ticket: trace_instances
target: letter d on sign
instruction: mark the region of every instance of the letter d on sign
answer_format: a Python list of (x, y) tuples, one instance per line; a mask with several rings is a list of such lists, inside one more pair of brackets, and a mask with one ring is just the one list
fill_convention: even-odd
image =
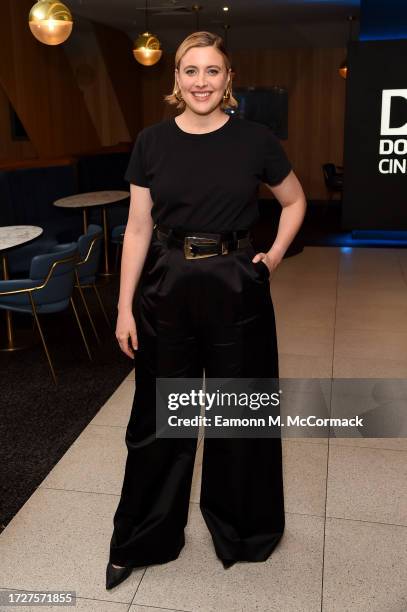
[(404, 98), (407, 102), (407, 89), (394, 89), (390, 90), (383, 90), (382, 95), (381, 127), (381, 135), (395, 136), (400, 135), (407, 135), (407, 121), (402, 127), (390, 127), (391, 115), (391, 106), (393, 97), (399, 97)]
[(388, 155), (393, 153), (394, 147), (393, 141), (389, 139), (381, 139), (380, 142), (380, 149), (379, 151), (380, 155)]

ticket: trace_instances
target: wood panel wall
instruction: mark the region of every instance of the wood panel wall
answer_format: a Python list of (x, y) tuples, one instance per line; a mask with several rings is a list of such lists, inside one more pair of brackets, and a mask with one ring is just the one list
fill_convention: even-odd
[[(321, 168), (322, 164), (331, 161), (341, 166), (343, 159), (344, 122), (346, 82), (338, 75), (338, 66), (344, 61), (345, 49), (326, 48), (288, 49), (235, 51), (231, 58), (235, 73), (234, 86), (270, 86), (277, 85), (288, 88), (289, 96), (289, 138), (283, 144), (308, 197), (312, 199), (326, 199), (327, 196)], [(161, 63), (147, 72), (143, 78), (143, 125), (149, 125), (175, 113), (163, 101), (163, 95), (172, 91), (174, 74), (173, 55), (167, 54)], [(261, 196), (269, 197), (268, 190), (261, 190)]]
[(135, 61), (132, 53), (133, 45), (132, 41), (126, 34), (115, 29), (98, 23), (92, 23), (98, 41), (103, 61), (111, 81), (130, 136), (134, 140), (142, 126), (142, 107), (141, 84), (143, 77), (143, 67)]
[[(0, 159), (64, 156), (98, 149), (101, 145), (99, 122), (103, 119), (103, 132), (112, 144), (119, 141), (126, 132), (134, 140), (140, 128), (174, 115), (178, 112), (163, 101), (163, 96), (172, 91), (174, 75), (174, 54), (164, 53), (159, 63), (152, 67), (143, 67), (136, 63), (131, 54), (132, 42), (125, 34), (106, 26), (94, 25), (99, 56), (105, 67), (121, 112), (120, 121), (114, 119), (114, 111), (104, 108), (112, 97), (103, 101), (103, 112), (100, 118), (99, 106), (90, 104), (76, 82), (74, 72), (63, 47), (48, 47), (36, 41), (29, 31), (26, 19), (33, 0), (2, 0), (3, 18), (0, 22), (0, 35), (7, 60), (0, 63), (0, 126), (1, 132)], [(289, 138), (283, 144), (308, 197), (312, 199), (326, 199), (326, 194), (321, 167), (323, 163), (331, 161), (341, 166), (343, 158), (344, 118), (346, 81), (340, 78), (337, 70), (345, 55), (345, 49), (326, 48), (285, 49), (235, 51), (231, 58), (235, 73), (234, 86), (267, 86), (278, 85), (289, 89)], [(7, 127), (8, 105), (10, 99), (31, 139), (31, 143), (13, 143)], [(261, 195), (266, 197), (270, 195), (267, 190), (262, 190)], [(97, 79), (101, 79), (101, 71), (96, 71)], [(103, 92), (102, 84), (94, 89)]]
[(37, 158), (38, 154), (31, 142), (24, 140), (13, 140), (11, 131), (10, 112), (10, 105), (8, 97), (0, 85), (0, 160), (16, 160)]
[[(71, 65), (77, 84), (81, 90), (86, 106), (103, 147), (114, 146), (122, 142), (129, 142), (133, 139), (130, 134), (118, 100), (100, 45), (94, 30), (93, 24), (89, 22), (84, 26), (83, 21), (79, 22), (75, 18), (75, 27), (70, 37), (63, 47)], [(122, 36), (121, 32), (116, 31), (118, 35)]]
[(40, 157), (50, 157), (82, 152), (99, 147), (100, 142), (80, 91), (75, 81), (71, 67), (62, 47), (43, 45), (32, 36), (27, 21), (32, 0), (2, 0), (2, 18), (0, 22), (0, 37), (3, 49), (0, 65), (0, 83), (6, 96), (12, 103), (30, 138), (32, 145)]

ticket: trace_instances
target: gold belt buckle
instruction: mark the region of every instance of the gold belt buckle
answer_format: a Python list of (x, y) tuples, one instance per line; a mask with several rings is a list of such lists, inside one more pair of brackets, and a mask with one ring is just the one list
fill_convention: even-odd
[(192, 246), (206, 245), (210, 245), (212, 244), (216, 246), (218, 244), (215, 239), (193, 236), (188, 236), (184, 238), (184, 255), (186, 259), (197, 259), (211, 257), (215, 256), (219, 253), (205, 253), (197, 254), (193, 253)]

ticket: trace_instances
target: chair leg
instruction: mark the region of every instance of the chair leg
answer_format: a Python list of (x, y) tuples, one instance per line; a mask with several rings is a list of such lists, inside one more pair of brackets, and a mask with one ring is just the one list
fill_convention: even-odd
[(93, 287), (94, 289), (98, 300), (102, 311), (105, 318), (109, 327), (112, 328), (112, 326), (105, 309), (98, 290), (95, 284), (93, 282)]
[(75, 305), (74, 301), (72, 296), (71, 296), (70, 300), (75, 316), (77, 322), (80, 330), (81, 335), (87, 351), (89, 359), (92, 361), (92, 358), (90, 350), (85, 337), (84, 333)]
[(79, 278), (77, 272), (76, 273), (76, 279), (77, 283), (76, 286), (79, 292), (88, 317), (90, 322), (97, 341), (99, 345), (101, 345), (101, 341), (97, 333), (95, 325), (90, 313), (84, 294), (83, 290), (80, 284)]
[(32, 293), (30, 290), (29, 294), (32, 310), (33, 315), (39, 331), (42, 342), (47, 358), (51, 371), (55, 384), (57, 384), (57, 378), (55, 372), (47, 346), (45, 340), (39, 320), (32, 295)]

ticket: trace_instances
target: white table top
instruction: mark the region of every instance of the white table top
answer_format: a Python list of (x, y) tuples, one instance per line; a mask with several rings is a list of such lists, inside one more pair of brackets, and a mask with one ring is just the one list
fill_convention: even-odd
[(80, 208), (93, 206), (97, 206), (115, 203), (129, 197), (130, 193), (125, 191), (98, 191), (94, 192), (90, 192), (77, 194), (56, 200), (53, 204), (58, 207), (73, 208)]
[(14, 226), (6, 226), (0, 227), (0, 250), (4, 250), (21, 245), (40, 236), (43, 232), (43, 228), (38, 226), (24, 225), (16, 225)]

